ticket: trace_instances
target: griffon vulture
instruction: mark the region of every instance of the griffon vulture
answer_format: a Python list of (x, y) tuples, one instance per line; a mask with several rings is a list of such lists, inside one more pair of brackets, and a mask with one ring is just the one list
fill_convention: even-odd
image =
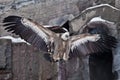
[[(83, 34), (72, 36), (70, 36), (68, 31), (67, 31), (60, 33), (54, 33), (56, 32), (52, 31), (53, 29), (54, 28), (50, 29), (46, 28), (30, 19), (22, 17), (16, 16), (9, 16), (5, 18), (4, 19), (3, 21), (5, 29), (6, 30), (9, 32), (16, 33), (14, 34), (18, 35), (25, 40), (42, 51), (49, 54), (51, 58), (55, 61), (60, 60), (67, 60), (71, 57), (70, 56), (78, 54), (81, 55), (85, 55), (94, 53), (101, 52), (105, 51), (106, 49), (110, 49), (115, 46), (116, 40), (116, 39), (112, 37), (112, 38), (106, 35), (96, 34), (85, 33)], [(109, 41), (110, 40), (112, 41)], [(69, 54), (70, 53), (72, 54)]]

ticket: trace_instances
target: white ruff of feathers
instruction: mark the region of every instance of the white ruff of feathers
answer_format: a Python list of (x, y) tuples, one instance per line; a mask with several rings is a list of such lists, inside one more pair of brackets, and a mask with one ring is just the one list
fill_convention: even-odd
[(64, 32), (66, 33), (62, 34), (61, 38), (66, 41), (67, 40), (69, 39), (69, 32)]

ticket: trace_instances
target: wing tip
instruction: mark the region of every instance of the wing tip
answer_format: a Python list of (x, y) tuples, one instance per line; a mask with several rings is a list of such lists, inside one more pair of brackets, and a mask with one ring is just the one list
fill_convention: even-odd
[(3, 23), (9, 22), (13, 22), (19, 20), (17, 19), (21, 19), (21, 17), (15, 15), (11, 15), (9, 16), (8, 16), (3, 19)]

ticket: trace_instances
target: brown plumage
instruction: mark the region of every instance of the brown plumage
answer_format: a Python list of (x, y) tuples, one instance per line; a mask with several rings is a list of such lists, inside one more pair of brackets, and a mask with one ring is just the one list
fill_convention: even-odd
[[(111, 37), (107, 36), (103, 36), (102, 36), (99, 34), (94, 34), (86, 33), (78, 35), (73, 36), (69, 36), (69, 32), (57, 33), (54, 32), (50, 30), (35, 22), (30, 19), (25, 18), (17, 16), (7, 16), (3, 21), (5, 29), (6, 30), (9, 32), (16, 33), (14, 34), (18, 35), (25, 40), (34, 46), (43, 51), (48, 53), (54, 61), (62, 59), (64, 60), (68, 60), (71, 56), (72, 58), (71, 54), (74, 55), (78, 54), (81, 55), (85, 55), (94, 53), (99, 52), (103, 52), (107, 47), (107, 49), (111, 48), (116, 44), (109, 45), (104, 42), (110, 40)], [(104, 39), (104, 37), (105, 37), (105, 40)]]

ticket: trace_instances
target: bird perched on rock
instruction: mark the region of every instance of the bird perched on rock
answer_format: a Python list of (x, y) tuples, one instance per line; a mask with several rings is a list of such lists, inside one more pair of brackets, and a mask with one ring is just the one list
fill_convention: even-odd
[[(88, 33), (87, 32), (82, 34), (71, 36), (69, 35), (69, 31), (58, 32), (58, 33), (54, 31), (59, 29), (52, 28), (50, 29), (46, 28), (30, 19), (18, 16), (9, 16), (5, 18), (4, 19), (3, 21), (5, 29), (6, 30), (9, 32), (15, 33), (15, 34), (20, 36), (23, 39), (39, 49), (44, 52), (50, 55), (50, 56), (54, 61), (61, 60), (61, 59), (66, 61), (67, 60), (74, 55), (78, 54), (79, 55), (86, 55), (98, 52), (102, 52), (107, 49), (110, 49), (115, 46), (116, 40), (116, 39), (107, 35), (103, 36), (104, 34), (102, 35), (98, 33), (94, 34)], [(113, 41), (108, 41), (111, 40)]]

